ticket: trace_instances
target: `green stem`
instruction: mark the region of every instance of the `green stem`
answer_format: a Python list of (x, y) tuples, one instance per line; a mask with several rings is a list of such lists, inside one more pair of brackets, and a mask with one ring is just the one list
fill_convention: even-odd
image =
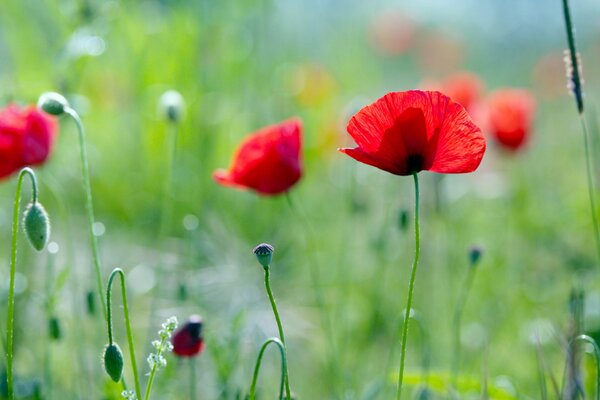
[[(265, 286), (272, 308), (276, 321), (278, 328), (279, 335), (284, 347), (286, 354), (286, 361), (287, 359), (287, 348), (282, 325), (273, 294), (270, 285), (270, 266), (264, 268), (265, 273), (264, 278)], [(290, 400), (291, 398), (291, 394), (289, 380), (289, 374), (287, 365), (287, 361), (285, 364), (285, 387), (287, 399)]]
[(18, 176), (16, 192), (13, 211), (12, 238), (11, 245), (10, 272), (7, 319), (7, 338), (6, 342), (7, 358), (7, 386), (8, 400), (14, 399), (13, 377), (13, 356), (14, 334), (14, 294), (17, 253), (17, 237), (19, 222), (20, 200), (21, 196), (22, 184), (25, 174), (30, 177), (33, 189), (32, 202), (36, 204), (38, 195), (37, 182), (35, 174), (32, 169), (26, 167), (21, 170)]
[(398, 380), (397, 400), (401, 399), (406, 351), (406, 347), (410, 317), (410, 312), (412, 304), (414, 285), (418, 263), (420, 253), (419, 222), (419, 186), (417, 173), (413, 173), (415, 193), (415, 255), (410, 278), (408, 290), (408, 295), (403, 327), (401, 343), (401, 353)]
[(574, 338), (574, 341), (583, 341), (588, 343), (592, 345), (594, 350), (594, 355), (596, 363), (596, 380), (595, 399), (600, 400), (600, 348), (594, 339), (587, 335), (582, 334)]
[[(264, 353), (269, 344), (273, 343), (278, 346), (281, 356), (281, 375), (279, 395), (279, 400), (282, 400), (283, 398), (284, 383), (286, 382), (287, 360), (285, 345), (277, 338), (269, 338), (262, 345), (258, 355), (254, 370), (252, 383), (250, 389), (249, 400), (255, 400), (255, 394), (258, 377)], [(289, 400), (289, 394), (287, 394), (288, 398)]]
[(104, 291), (102, 277), (101, 267), (98, 248), (97, 239), (93, 231), (94, 217), (93, 200), (90, 181), (89, 167), (86, 146), (84, 128), (81, 120), (76, 111), (68, 107), (63, 111), (72, 118), (76, 124), (78, 132), (80, 145), (80, 155), (82, 167), (82, 175), (85, 193), (86, 207), (90, 240), (94, 265), (96, 274), (97, 285), (98, 293), (102, 307), (103, 314), (105, 321), (107, 318), (107, 311), (105, 301), (103, 295)]
[(589, 135), (586, 122), (583, 114), (580, 114), (580, 119), (583, 133), (584, 141), (585, 158), (587, 179), (588, 194), (590, 205), (595, 238), (595, 241), (598, 258), (600, 261), (600, 233), (597, 215), (597, 210), (595, 202), (593, 172), (592, 162), (589, 141)]
[(192, 357), (189, 359), (190, 367), (190, 400), (195, 400), (196, 398), (196, 391), (197, 393), (196, 384), (196, 357)]
[(111, 291), (114, 278), (118, 275), (120, 275), (121, 288), (123, 307), (130, 357), (134, 379), (136, 398), (141, 399), (141, 390), (139, 382), (134, 345), (129, 313), (125, 281), (125, 275), (123, 270), (119, 268), (115, 268), (111, 273), (109, 277), (106, 292), (107, 316), (107, 324), (109, 343), (111, 345), (113, 344), (112, 321)]
[(456, 388), (458, 374), (460, 367), (460, 354), (461, 347), (460, 343), (461, 325), (462, 316), (467, 299), (475, 276), (476, 266), (470, 264), (468, 273), (462, 289), (459, 296), (460, 296), (457, 302), (453, 319), (454, 330), (453, 357), (451, 375), (452, 386)]

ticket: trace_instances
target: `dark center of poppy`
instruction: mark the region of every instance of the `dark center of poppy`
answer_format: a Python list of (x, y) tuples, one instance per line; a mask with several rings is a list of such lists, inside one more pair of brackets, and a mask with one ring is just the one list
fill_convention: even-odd
[(407, 170), (409, 174), (417, 173), (418, 172), (423, 170), (424, 168), (425, 159), (423, 155), (419, 154), (409, 154), (406, 161), (407, 163)]

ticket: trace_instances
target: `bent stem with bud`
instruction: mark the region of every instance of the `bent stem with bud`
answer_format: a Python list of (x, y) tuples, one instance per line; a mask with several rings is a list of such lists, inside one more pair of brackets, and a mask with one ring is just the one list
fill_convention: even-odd
[(414, 186), (415, 190), (415, 255), (412, 267), (408, 290), (408, 295), (402, 332), (401, 343), (401, 355), (399, 369), (398, 379), (397, 400), (401, 399), (402, 388), (406, 350), (407, 339), (410, 319), (410, 313), (412, 304), (414, 285), (420, 252), (419, 208), (419, 185), (417, 173), (413, 173)]
[[(126, 330), (133, 375), (134, 379), (135, 393), (137, 398), (141, 399), (141, 390), (139, 382), (132, 331), (130, 321), (125, 280), (125, 275), (123, 270), (119, 268), (115, 268), (111, 273), (109, 277), (106, 292), (107, 316), (108, 344), (107, 349), (114, 347), (118, 349), (118, 346), (113, 343), (112, 316), (112, 308), (111, 295), (112, 285), (115, 277), (119, 274), (120, 278), (124, 317), (126, 325)], [(122, 366), (121, 371), (114, 377), (109, 371), (108, 367), (107, 371), (113, 380), (119, 381), (122, 374)], [(113, 379), (118, 376), (119, 379)]]
[(72, 118), (77, 127), (79, 139), (80, 155), (82, 167), (82, 176), (85, 194), (87, 219), (92, 253), (96, 276), (98, 295), (100, 299), (105, 320), (107, 319), (107, 311), (104, 296), (104, 291), (102, 277), (102, 271), (99, 254), (97, 240), (93, 230), (93, 225), (95, 220), (89, 170), (84, 128), (81, 120), (77, 112), (72, 108), (64, 97), (57, 93), (45, 93), (40, 96), (38, 103), (39, 108), (52, 115), (59, 116), (65, 114)]
[(274, 343), (279, 348), (281, 357), (281, 375), (279, 395), (279, 399), (282, 400), (283, 396), (284, 384), (286, 380), (287, 362), (287, 358), (285, 348), (282, 342), (277, 338), (268, 338), (263, 344), (260, 349), (256, 362), (253, 375), (253, 379), (250, 387), (249, 400), (254, 400), (255, 398), (256, 387), (259, 373), (264, 353), (269, 345)]
[(50, 232), (50, 227), (48, 217), (43, 207), (38, 201), (38, 186), (36, 176), (32, 169), (26, 167), (21, 170), (18, 176), (13, 212), (10, 270), (8, 302), (7, 321), (7, 337), (6, 341), (7, 361), (7, 389), (8, 399), (12, 400), (14, 398), (13, 375), (14, 315), (15, 274), (16, 272), (17, 248), (17, 237), (19, 221), (20, 201), (23, 181), (25, 176), (29, 176), (32, 186), (32, 202), (24, 212), (23, 227), (31, 245), (40, 252), (45, 246), (48, 240)]
[[(264, 280), (265, 286), (277, 325), (280, 338), (286, 354), (286, 362), (287, 360), (287, 348), (283, 328), (277, 307), (274, 296), (271, 289), (270, 282), (270, 266), (274, 249), (271, 245), (264, 243), (255, 247), (253, 251), (264, 270)], [(285, 364), (285, 384), (286, 396), (288, 400), (291, 400), (291, 393), (289, 381), (289, 374), (287, 365), (287, 361)]]

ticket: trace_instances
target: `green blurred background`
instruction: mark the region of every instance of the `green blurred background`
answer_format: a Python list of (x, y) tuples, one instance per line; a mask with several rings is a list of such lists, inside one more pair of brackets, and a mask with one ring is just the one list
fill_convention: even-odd
[[(415, 304), (428, 331), (431, 375), (444, 378), (450, 369), (452, 314), (468, 268), (468, 249), (475, 244), (485, 249), (462, 320), (462, 378), (476, 382), (473, 389), (464, 388), (463, 398), (479, 398), (479, 382), (489, 375), (489, 385), (503, 390), (491, 398), (540, 398), (535, 336), (550, 368), (560, 383), (569, 321), (569, 294), (574, 286), (586, 291), (585, 326), (590, 333), (600, 329), (600, 289), (586, 186), (583, 142), (573, 100), (567, 94), (562, 57), (566, 42), (560, 1), (348, 1), (294, 0), (181, 1), (3, 0), (0, 9), (0, 103), (34, 104), (42, 91), (63, 92), (86, 124), (95, 208), (105, 279), (114, 266), (126, 269), (140, 369), (147, 372), (145, 358), (160, 323), (173, 314), (181, 321), (194, 312), (205, 317), (206, 348), (197, 365), (199, 399), (235, 399), (247, 392), (256, 355), (263, 340), (278, 333), (262, 285), (262, 272), (250, 250), (261, 241), (274, 244), (273, 286), (287, 334), (292, 389), (303, 399), (390, 399), (394, 392), (394, 376), (399, 357), (397, 338), (414, 244), (411, 230), (399, 227), (400, 212), (414, 213), (412, 181), (358, 164), (335, 150), (350, 143), (344, 128), (350, 114), (389, 91), (413, 89), (465, 69), (480, 76), (488, 92), (501, 87), (528, 87), (539, 101), (534, 132), (526, 149), (510, 155), (489, 142), (484, 162), (475, 174), (443, 177), (422, 173), (422, 259), (417, 278)], [(120, 388), (107, 382), (99, 358), (106, 339), (100, 313), (89, 315), (85, 299), (95, 288), (85, 222), (76, 131), (70, 120), (62, 119), (54, 155), (39, 172), (42, 199), (53, 221), (52, 253), (33, 254), (23, 243), (20, 250), (16, 371), (24, 398), (70, 399), (119, 399)], [(303, 118), (305, 175), (290, 195), (293, 209), (285, 197), (269, 198), (218, 186), (211, 179), (212, 170), (227, 166), (237, 144), (247, 133), (294, 115)], [(572, 2), (583, 65), (593, 153), (598, 154), (596, 114), (600, 59), (600, 4), (590, 0)], [(162, 196), (169, 167), (168, 139), (174, 132), (158, 111), (159, 96), (169, 88), (181, 92), (187, 105), (178, 132), (171, 192)], [(169, 356), (169, 367), (157, 377), (155, 398), (187, 399), (188, 371), (186, 363)], [(7, 281), (11, 215), (15, 178), (1, 182), (0, 279)], [(410, 383), (418, 382), (423, 371), (420, 329), (412, 325), (407, 366)], [(260, 396), (275, 397), (279, 363), (275, 352), (266, 356)], [(47, 314), (56, 315), (63, 329), (59, 341), (49, 338)], [(126, 342), (119, 308), (115, 308), (117, 339), (126, 352)], [(166, 203), (168, 220), (160, 226)]]

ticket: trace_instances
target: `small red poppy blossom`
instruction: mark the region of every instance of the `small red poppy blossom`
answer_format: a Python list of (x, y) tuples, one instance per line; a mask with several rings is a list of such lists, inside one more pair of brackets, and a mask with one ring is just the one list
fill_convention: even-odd
[(466, 110), (470, 112), (474, 105), (481, 100), (484, 88), (483, 84), (479, 77), (473, 73), (464, 71), (455, 73), (449, 76), (444, 80), (442, 92), (449, 96), (453, 100), (463, 106)]
[(0, 110), (0, 179), (11, 175), (26, 166), (39, 165), (44, 163), (51, 153), (57, 134), (57, 124), (54, 118), (40, 111), (35, 107), (31, 106), (23, 108), (14, 103)]
[(357, 144), (357, 148), (343, 148), (338, 150), (359, 161), (397, 175), (409, 175), (424, 170), (441, 173), (465, 173), (474, 171), (479, 166), (486, 148), (485, 139), (481, 131), (472, 121), (464, 107), (440, 92), (412, 90), (410, 91), (389, 93), (361, 110), (350, 119), (347, 130)]
[(228, 170), (218, 170), (214, 172), (213, 177), (217, 183), (226, 186), (253, 190), (263, 195), (276, 195), (287, 191), (300, 180), (303, 172), (301, 155), (302, 139), (302, 122), (297, 118), (292, 118), (274, 125), (265, 127), (245, 138), (236, 151), (231, 165)]
[(535, 98), (526, 89), (503, 89), (493, 92), (490, 96), (487, 103), (488, 122), (489, 128), (498, 143), (507, 149), (513, 151), (520, 149), (527, 142), (531, 132), (536, 105)]
[(186, 323), (174, 334), (171, 340), (173, 347), (173, 353), (180, 357), (193, 357), (201, 353), (204, 348), (204, 341), (202, 335), (203, 321), (201, 317), (196, 315), (192, 315), (188, 319)]

